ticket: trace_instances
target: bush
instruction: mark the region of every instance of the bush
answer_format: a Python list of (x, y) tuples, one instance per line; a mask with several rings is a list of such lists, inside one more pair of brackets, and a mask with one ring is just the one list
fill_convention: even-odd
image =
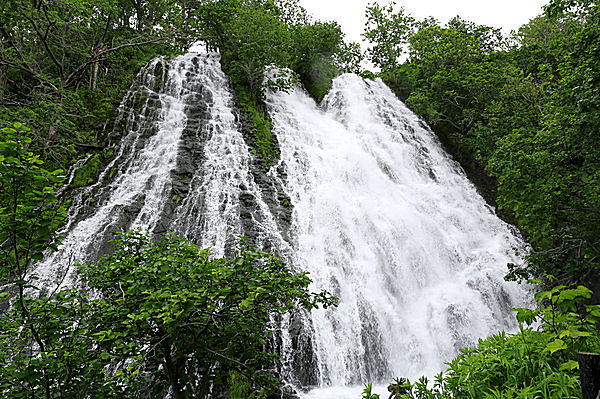
[[(115, 237), (116, 250), (95, 264), (78, 266), (84, 285), (89, 289), (65, 289), (35, 298), (26, 295), (0, 318), (0, 391), (4, 397), (19, 398), (110, 397), (165, 397), (169, 391), (173, 398), (203, 397), (215, 387), (222, 390), (230, 389), (238, 397), (251, 393), (261, 397), (277, 388), (278, 383), (266, 370), (274, 365), (278, 355), (265, 349), (265, 342), (273, 334), (268, 327), (270, 315), (297, 307), (311, 308), (332, 305), (334, 300), (327, 292), (311, 293), (307, 288), (310, 282), (306, 273), (293, 273), (281, 260), (242, 241), (232, 258), (214, 258), (207, 249), (200, 251), (191, 243), (172, 235), (154, 241), (139, 232), (132, 232)], [(27, 283), (34, 290), (34, 279)]]
[[(427, 399), (464, 398), (474, 399), (541, 398), (567, 399), (581, 397), (580, 383), (578, 373), (577, 353), (583, 351), (598, 351), (600, 347), (600, 336), (596, 326), (600, 319), (600, 305), (584, 305), (585, 301), (591, 298), (591, 291), (583, 286), (574, 287), (558, 286), (550, 290), (540, 292), (535, 296), (542, 306), (534, 310), (522, 308), (514, 309), (521, 327), (519, 333), (512, 335), (502, 332), (479, 342), (477, 347), (464, 349), (459, 356), (448, 364), (448, 369), (435, 378), (434, 384), (430, 385), (428, 379), (424, 377), (414, 384), (405, 384), (411, 389), (409, 394), (398, 394), (395, 398)], [(539, 330), (532, 329), (534, 324), (539, 324)]]

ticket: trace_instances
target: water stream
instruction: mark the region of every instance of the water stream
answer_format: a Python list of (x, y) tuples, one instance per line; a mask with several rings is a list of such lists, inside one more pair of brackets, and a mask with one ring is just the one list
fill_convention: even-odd
[[(315, 290), (326, 289), (341, 299), (337, 308), (296, 314), (274, 322), (282, 327), (275, 340), (282, 356), (282, 374), (288, 383), (311, 398), (358, 398), (355, 387), (366, 382), (385, 383), (398, 376), (413, 377), (435, 374), (461, 349), (499, 330), (516, 328), (508, 309), (529, 302), (526, 289), (503, 281), (507, 262), (518, 262), (512, 251), (524, 245), (511, 228), (497, 217), (454, 161), (444, 153), (434, 134), (380, 81), (365, 81), (354, 74), (337, 77), (330, 92), (319, 106), (299, 88), (289, 93), (270, 93), (266, 101), (282, 156), (266, 174), (261, 169), (242, 126), (232, 91), (216, 55), (187, 54), (168, 60), (157, 58), (142, 70), (121, 105), (112, 135), (117, 151), (101, 173), (97, 183), (74, 193), (68, 221), (61, 233), (66, 237), (58, 252), (48, 255), (33, 271), (47, 284), (77, 284), (73, 263), (94, 261), (112, 248), (108, 242), (116, 232), (138, 229), (157, 236), (172, 230), (203, 246), (210, 246), (216, 256), (226, 255), (238, 235), (251, 233), (258, 244), (275, 250), (297, 270), (309, 271)], [(290, 224), (281, 223), (283, 207), (291, 210)]]
[[(311, 344), (318, 371), (315, 386), (325, 389), (322, 398), (347, 397), (347, 391), (330, 388), (358, 385), (367, 382), (385, 383), (398, 376), (415, 378), (422, 374), (433, 375), (462, 348), (475, 344), (477, 340), (500, 330), (516, 328), (510, 308), (527, 301), (527, 293), (521, 286), (503, 282), (507, 262), (519, 262), (512, 250), (523, 245), (509, 226), (496, 217), (455, 162), (444, 152), (432, 132), (380, 81), (365, 81), (357, 76), (348, 74), (337, 78), (320, 108), (300, 88), (291, 93), (270, 94), (269, 110), (281, 148), (281, 162), (286, 165), (288, 178), (285, 185), (294, 207), (292, 245), (297, 267), (310, 272), (315, 288), (326, 288), (341, 299), (337, 309), (312, 311)], [(314, 391), (309, 397), (321, 397)]]

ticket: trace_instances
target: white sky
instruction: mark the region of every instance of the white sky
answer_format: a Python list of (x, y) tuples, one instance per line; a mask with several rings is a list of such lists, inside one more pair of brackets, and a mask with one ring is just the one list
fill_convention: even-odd
[[(452, 17), (459, 15), (464, 19), (482, 25), (486, 25), (502, 29), (505, 34), (517, 29), (535, 16), (542, 13), (542, 8), (549, 0), (396, 0), (396, 5), (404, 7), (407, 12), (417, 19), (433, 16), (444, 25)], [(348, 39), (352, 41), (362, 41), (361, 34), (364, 28), (365, 20), (364, 16), (366, 5), (373, 2), (373, 0), (300, 0), (301, 4), (318, 20), (326, 21), (335, 20), (340, 24)], [(388, 4), (388, 0), (379, 0), (380, 5)]]

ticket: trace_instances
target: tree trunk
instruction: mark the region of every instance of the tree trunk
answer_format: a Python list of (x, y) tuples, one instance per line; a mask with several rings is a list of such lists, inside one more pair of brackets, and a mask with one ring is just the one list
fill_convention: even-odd
[(98, 62), (94, 62), (91, 67), (90, 80), (90, 90), (95, 91), (97, 87), (97, 81), (98, 71), (99, 65), (98, 67)]
[(600, 399), (600, 354), (590, 353), (578, 353), (578, 359), (582, 390), (582, 399)]
[(4, 100), (4, 94), (6, 90), (7, 82), (7, 67), (3, 66), (0, 66), (0, 105), (2, 105)]

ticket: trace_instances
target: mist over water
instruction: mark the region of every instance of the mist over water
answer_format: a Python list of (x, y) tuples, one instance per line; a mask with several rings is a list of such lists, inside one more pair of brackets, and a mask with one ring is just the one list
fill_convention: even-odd
[[(112, 136), (118, 143), (114, 157), (101, 173), (98, 183), (75, 192), (60, 251), (49, 255), (32, 270), (48, 287), (64, 277), (63, 284), (76, 284), (74, 262), (92, 262), (112, 248), (108, 242), (115, 233), (135, 228), (156, 236), (173, 231), (204, 247), (210, 246), (216, 256), (222, 256), (235, 245), (234, 237), (251, 232), (257, 244), (273, 249), (297, 271), (309, 271), (313, 290), (325, 289), (340, 298), (338, 307), (274, 319), (276, 348), (282, 353), (282, 374), (289, 384), (304, 392), (316, 387), (305, 398), (358, 398), (356, 387), (367, 382), (386, 384), (397, 376), (412, 377), (435, 374), (462, 348), (476, 343), (478, 338), (517, 326), (508, 309), (530, 302), (525, 288), (502, 281), (508, 262), (519, 263), (512, 250), (524, 246), (508, 225), (497, 218), (456, 164), (445, 154), (432, 132), (380, 81), (367, 81), (349, 74), (335, 78), (332, 89), (319, 107), (302, 89), (268, 94), (267, 104), (281, 156), (266, 174), (260, 170), (243, 130), (232, 90), (215, 54), (188, 54), (168, 60), (157, 58), (142, 70), (121, 105)], [(282, 198), (289, 198), (290, 223), (281, 223)]]

